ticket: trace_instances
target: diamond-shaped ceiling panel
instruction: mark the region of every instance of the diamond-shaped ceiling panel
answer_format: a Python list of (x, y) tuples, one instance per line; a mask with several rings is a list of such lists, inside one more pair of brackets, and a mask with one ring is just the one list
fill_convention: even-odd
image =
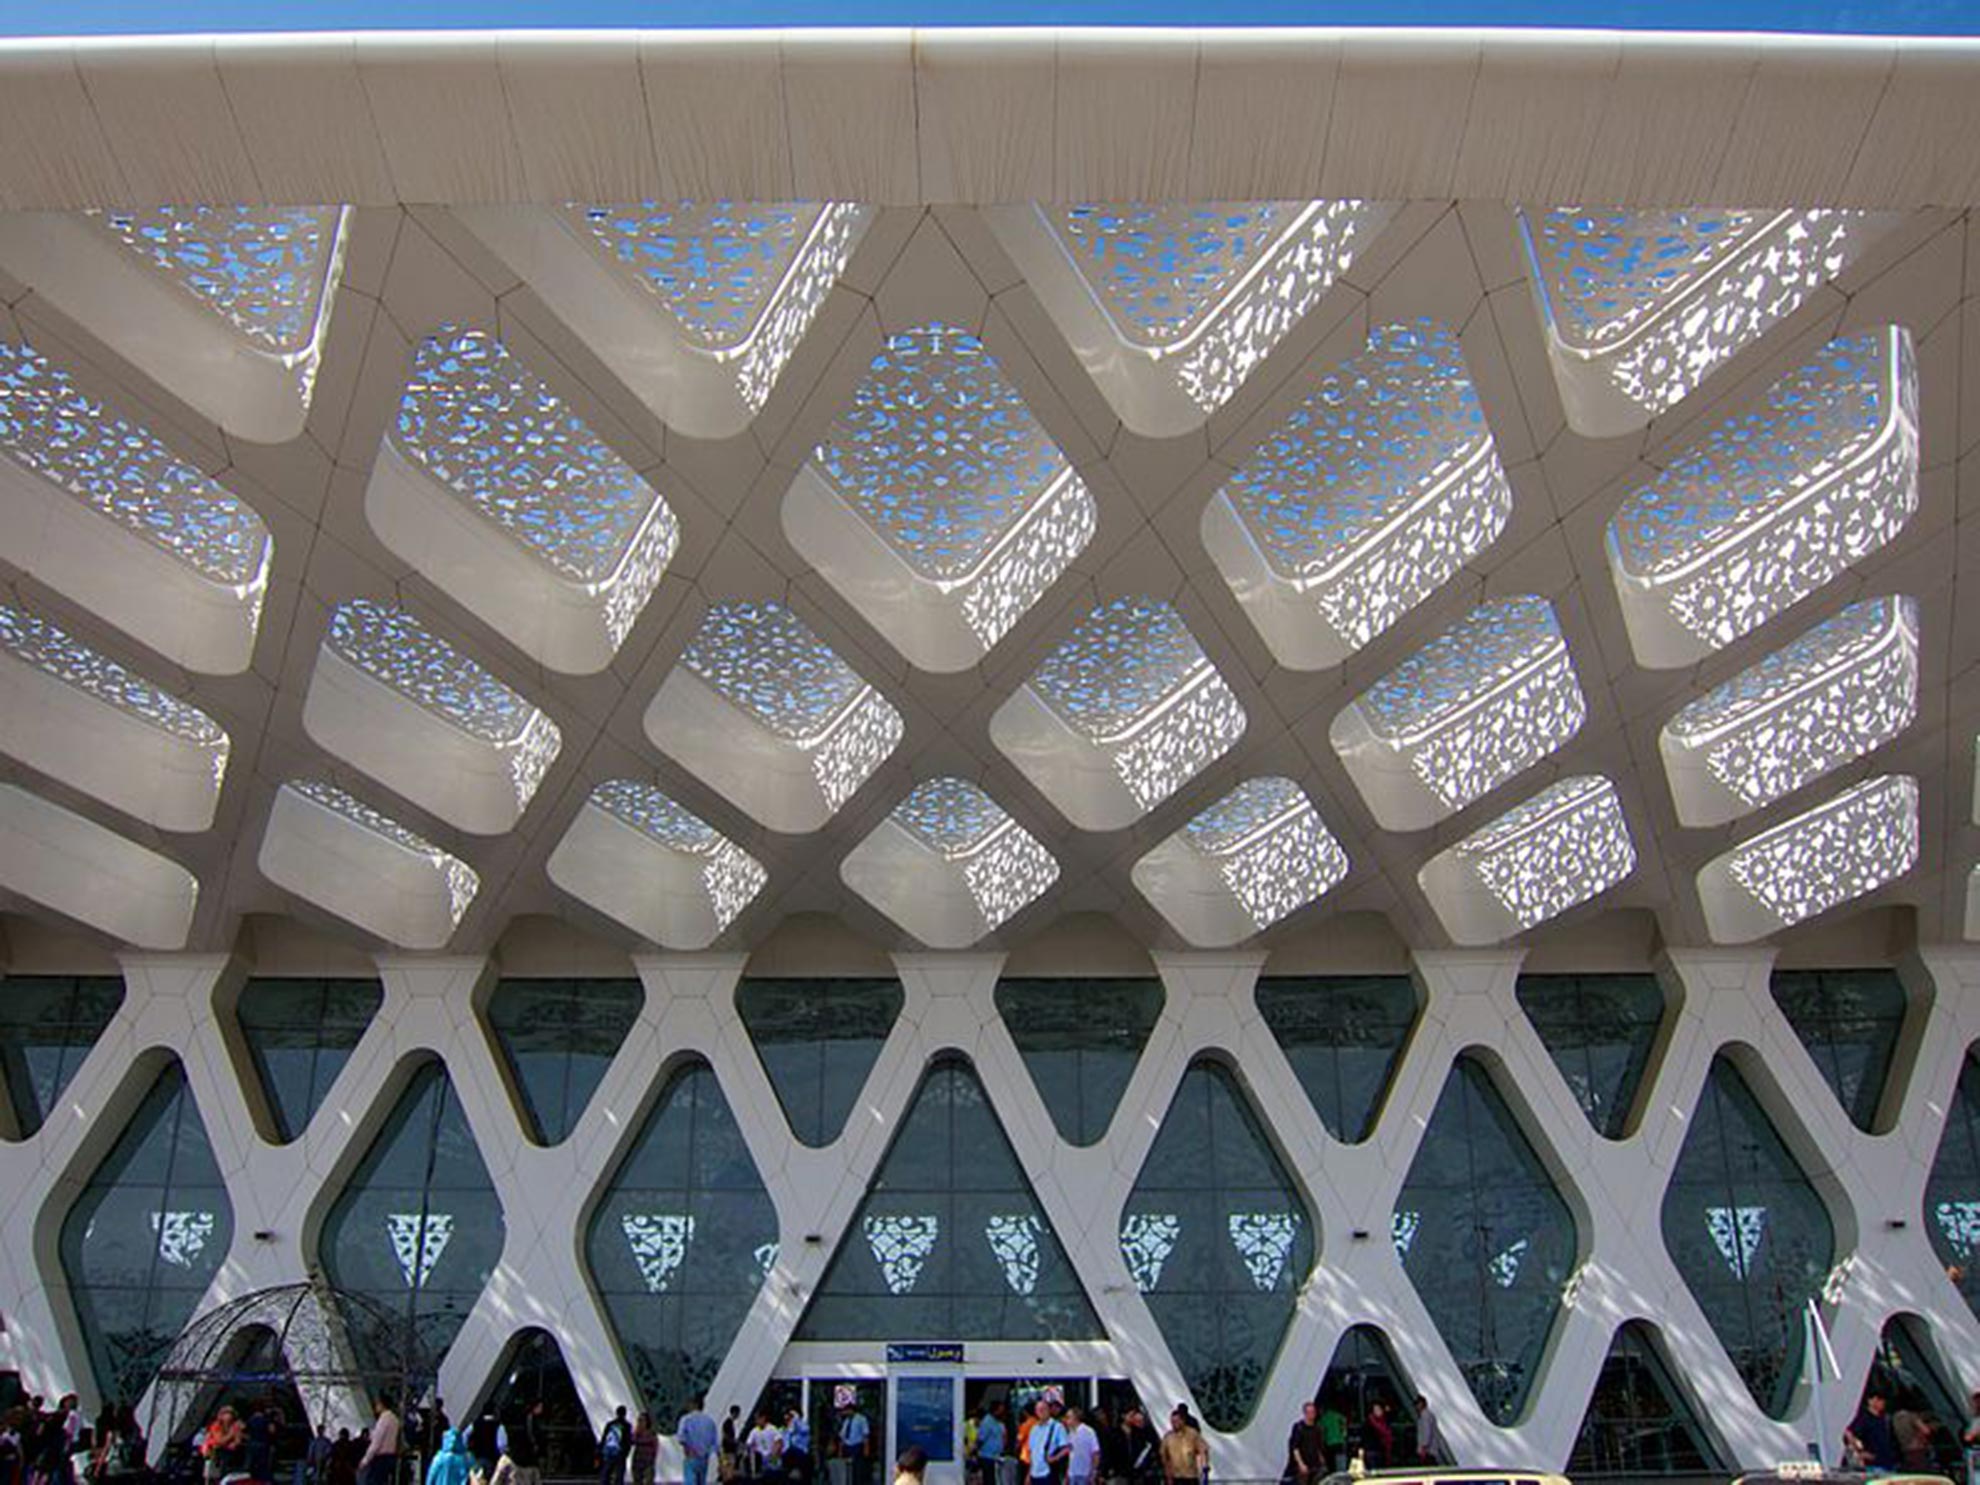
[(1509, 518), (1513, 497), (1455, 335), (1433, 321), (1378, 326), (1363, 353), (1338, 367), (1222, 488), (1201, 517), (1201, 541), (1279, 663), (1295, 669), (1320, 669), (1337, 664), (1384, 632), (1493, 543)]
[(1123, 596), (1091, 611), (990, 720), (991, 740), (1068, 819), (1084, 830), (1110, 830), (1130, 825), (1236, 744), (1248, 724), (1243, 708), (1171, 604), (1147, 598)]
[(892, 335), (784, 499), (784, 532), (832, 585), (912, 663), (935, 672), (963, 670), (979, 661), (1076, 558), (1093, 534), (1098, 517), (1092, 496), (976, 336), (950, 325), (932, 324)]
[(664, 500), (498, 340), (481, 330), (446, 328), (420, 343), (394, 426), (380, 448), (366, 496), (366, 514), (383, 543), (458, 602), (544, 665), (586, 675), (605, 668), (642, 612), (679, 544), (676, 517)]

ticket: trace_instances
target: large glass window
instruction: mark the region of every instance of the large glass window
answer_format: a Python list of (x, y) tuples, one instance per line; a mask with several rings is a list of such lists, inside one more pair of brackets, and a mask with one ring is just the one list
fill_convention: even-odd
[(1037, 1341), (1099, 1338), (1102, 1329), (972, 1067), (960, 1057), (938, 1059), (926, 1074), (795, 1335), (798, 1340), (944, 1339)]
[(1827, 1209), (1732, 1062), (1722, 1054), (1713, 1063), (1662, 1204), (1662, 1233), (1669, 1253), (1757, 1403), (1776, 1419), (1788, 1415), (1801, 1365), (1806, 1303), (1821, 1294), (1834, 1257), (1834, 1232)]
[(585, 1256), (592, 1280), (646, 1407), (660, 1428), (672, 1428), (691, 1397), (709, 1386), (778, 1256), (777, 1215), (712, 1069), (697, 1060), (674, 1072), (607, 1187), (586, 1228)]
[(0, 981), (0, 1066), (12, 1127), (0, 1123), (0, 1135), (23, 1139), (36, 1134), (85, 1057), (122, 1003), (124, 982), (118, 976), (78, 977), (10, 976)]
[[(1352, 1453), (1358, 1453), (1370, 1471), (1415, 1459), (1414, 1393), (1382, 1333), (1373, 1326), (1356, 1325), (1342, 1334), (1316, 1395), (1325, 1437), (1338, 1428), (1343, 1435), (1343, 1448), (1329, 1447), (1329, 1466), (1334, 1469), (1345, 1468)], [(1381, 1427), (1370, 1427), (1378, 1407), (1389, 1434), (1385, 1443)]]
[(1562, 975), (1520, 975), (1516, 997), (1594, 1128), (1610, 1140), (1620, 1138), (1626, 1131), (1664, 1014), (1665, 997), (1654, 974)]
[(526, 1132), (536, 1144), (557, 1146), (571, 1133), (618, 1050), (624, 1045), (644, 1005), (644, 990), (639, 980), (504, 980), (498, 983), (488, 1004), (487, 1021), (504, 1057), (520, 1099)]
[(293, 1141), (307, 1127), (382, 1003), (382, 986), (374, 979), (250, 979), (243, 988), (236, 1009), (237, 1020), (281, 1141)]
[(996, 988), (996, 1006), (1062, 1138), (1078, 1145), (1090, 1145), (1103, 1138), (1165, 1002), (1160, 980), (1150, 979), (1007, 979)]
[(233, 1236), (231, 1203), (182, 1067), (175, 1060), (162, 1071), (64, 1219), (60, 1237), (61, 1260), (99, 1392), (106, 1401), (136, 1403), (227, 1257)]
[(796, 1137), (807, 1146), (823, 1147), (837, 1138), (905, 1001), (900, 986), (891, 980), (822, 980), (744, 979), (736, 989), (737, 1009)]
[(1936, 1471), (1956, 1480), (1965, 1470), (1961, 1437), (1969, 1412), (1956, 1401), (1925, 1341), (1925, 1325), (1912, 1315), (1893, 1316), (1884, 1326), (1864, 1389), (1864, 1400), (1873, 1394), (1885, 1397), (1901, 1452), (1910, 1447), (1902, 1462), (1907, 1469)]
[(1774, 998), (1854, 1123), (1868, 1131), (1872, 1126), (1889, 1077), (1908, 1007), (1905, 991), (1896, 973), (1887, 969), (1853, 970), (1776, 971), (1771, 978)]
[(1725, 1465), (1674, 1380), (1648, 1328), (1631, 1321), (1618, 1329), (1598, 1377), (1568, 1464), (1569, 1473), (1576, 1479), (1591, 1476), (1629, 1476), (1725, 1473)]
[(1577, 1228), (1571, 1211), (1481, 1061), (1461, 1055), (1450, 1072), (1392, 1214), (1392, 1237), (1405, 1270), (1488, 1418), (1502, 1426), (1516, 1421), (1532, 1388), (1566, 1282), (1577, 1265)]
[(1980, 1317), (1980, 1058), (1969, 1048), (1948, 1113), (1944, 1131), (1926, 1189), (1924, 1214), (1927, 1233), (1950, 1279), (1960, 1291), (1976, 1317)]
[(1373, 1131), (1383, 1100), (1417, 1014), (1418, 1000), (1415, 983), (1406, 975), (1338, 977), (1271, 977), (1258, 979), (1254, 991), (1257, 1007), (1326, 1128), (1337, 1139), (1351, 1143), (1362, 1141)]
[[(501, 1256), (505, 1234), (504, 1212), (444, 1065), (429, 1060), (420, 1066), (326, 1218), (320, 1245), (323, 1266), (333, 1285), (363, 1295), (410, 1323), (428, 1354), (437, 1360), (451, 1344)], [(385, 1368), (402, 1358), (361, 1354), (380, 1343), (359, 1329), (352, 1337), (366, 1365)], [(355, 1328), (360, 1317), (346, 1316)]]
[(1315, 1223), (1232, 1073), (1215, 1060), (1199, 1059), (1185, 1072), (1127, 1202), (1119, 1237), (1123, 1256), (1208, 1425), (1234, 1431), (1250, 1420), (1316, 1253)]
[(537, 1327), (522, 1331), (511, 1340), (508, 1357), (485, 1408), (515, 1436), (532, 1410), (541, 1404), (536, 1426), (540, 1431), (540, 1469), (551, 1478), (579, 1478), (590, 1472), (596, 1459), (594, 1436), (558, 1343), (550, 1333)]

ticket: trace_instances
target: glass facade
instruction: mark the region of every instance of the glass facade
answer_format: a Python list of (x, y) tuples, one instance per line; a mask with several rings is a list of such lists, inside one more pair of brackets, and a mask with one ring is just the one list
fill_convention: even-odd
[(1775, 1419), (1788, 1415), (1802, 1362), (1806, 1302), (1821, 1295), (1834, 1257), (1834, 1231), (1828, 1211), (1734, 1064), (1723, 1055), (1714, 1060), (1662, 1204), (1662, 1227), (1666, 1248), (1757, 1403)]
[(1854, 1123), (1863, 1130), (1871, 1130), (1890, 1074), (1906, 1016), (1907, 996), (1897, 974), (1889, 969), (1775, 971), (1772, 977), (1773, 997)]
[(744, 979), (736, 988), (737, 1009), (796, 1138), (815, 1149), (836, 1140), (905, 1001), (900, 985), (891, 980), (828, 979)]
[(587, 1222), (584, 1253), (594, 1287), (641, 1396), (660, 1428), (672, 1428), (689, 1398), (708, 1387), (777, 1259), (779, 1230), (776, 1213), (712, 1069), (693, 1060), (673, 1072)]
[(1727, 1473), (1725, 1465), (1672, 1376), (1649, 1329), (1638, 1322), (1628, 1322), (1617, 1331), (1600, 1372), (1568, 1464), (1571, 1477)]
[(1976, 1317), (1980, 1317), (1980, 1055), (1970, 1048), (1963, 1063), (1925, 1194), (1924, 1207), (1925, 1226), (1936, 1253)]
[(487, 1020), (518, 1096), (525, 1130), (535, 1144), (559, 1145), (574, 1128), (619, 1048), (625, 1043), (644, 1005), (644, 988), (638, 980), (503, 980), (497, 984), (488, 1004)]
[(506, 1361), (485, 1408), (514, 1433), (531, 1410), (541, 1403), (538, 1426), (541, 1430), (541, 1472), (552, 1478), (576, 1478), (590, 1473), (596, 1458), (595, 1439), (559, 1345), (549, 1331), (530, 1327), (513, 1338)]
[(1923, 1338), (1925, 1328), (1915, 1317), (1899, 1315), (1884, 1326), (1865, 1386), (1864, 1399), (1875, 1393), (1886, 1397), (1901, 1452), (1908, 1438), (1913, 1441), (1911, 1454), (1903, 1460), (1907, 1468), (1934, 1470), (1958, 1480), (1965, 1469), (1960, 1438), (1970, 1411), (1958, 1403)]
[[(1344, 1468), (1353, 1453), (1359, 1452), (1367, 1469), (1379, 1469), (1415, 1458), (1414, 1390), (1393, 1355), (1385, 1335), (1372, 1325), (1350, 1326), (1338, 1343), (1315, 1398), (1322, 1414), (1323, 1436), (1333, 1424), (1328, 1414), (1338, 1414), (1346, 1445), (1329, 1461), (1332, 1468)], [(1385, 1442), (1380, 1426), (1371, 1427), (1378, 1405), (1389, 1435)]]
[(1404, 1268), (1487, 1417), (1503, 1426), (1517, 1420), (1531, 1391), (1564, 1287), (1577, 1265), (1577, 1229), (1573, 1215), (1482, 1062), (1472, 1056), (1460, 1056), (1445, 1084), (1397, 1201), (1391, 1234)]
[(99, 1391), (105, 1400), (137, 1403), (183, 1326), (194, 1317), (207, 1288), (227, 1258), (233, 1235), (233, 1208), (181, 1065), (174, 1060), (159, 1074), (115, 1144), (94, 1172), (62, 1223), (59, 1244), (62, 1266)]
[(1607, 1138), (1618, 1139), (1626, 1132), (1664, 1015), (1666, 1001), (1656, 976), (1644, 974), (1565, 975), (1520, 975), (1517, 985), (1517, 999), (1593, 1127)]
[(797, 1340), (1038, 1340), (1099, 1338), (1102, 1329), (972, 1066), (954, 1056), (939, 1059), (929, 1068), (857, 1213), (843, 1238), (796, 1333)]
[(0, 1134), (17, 1139), (29, 1138), (39, 1130), (73, 1075), (122, 1003), (125, 988), (120, 977), (8, 976), (0, 981), (0, 1065), (11, 1128), (0, 1124)]
[(260, 979), (248, 980), (237, 1003), (236, 1018), (280, 1141), (291, 1142), (305, 1130), (383, 1002), (382, 985), (373, 979)]
[[(407, 1321), (433, 1359), (446, 1352), (501, 1257), (505, 1236), (504, 1213), (446, 1068), (435, 1059), (421, 1063), (326, 1218), (320, 1242), (320, 1260), (333, 1286), (361, 1294)], [(345, 1317), (357, 1329), (352, 1340), (366, 1364), (389, 1368), (398, 1358), (373, 1354), (380, 1342), (364, 1333), (357, 1316)]]
[(996, 1006), (1061, 1137), (1077, 1145), (1092, 1145), (1103, 1137), (1163, 1007), (1165, 996), (1159, 979), (1069, 980), (1006, 979), (996, 987)]
[(1315, 1223), (1233, 1074), (1220, 1062), (1200, 1058), (1184, 1074), (1129, 1197), (1119, 1239), (1131, 1276), (1184, 1375), (1207, 1424), (1232, 1431), (1250, 1420), (1318, 1247)]
[(1417, 1015), (1418, 997), (1414, 981), (1407, 975), (1341, 977), (1270, 977), (1257, 980), (1254, 992), (1256, 1006), (1326, 1128), (1337, 1139), (1350, 1143), (1363, 1141), (1373, 1129), (1389, 1085)]

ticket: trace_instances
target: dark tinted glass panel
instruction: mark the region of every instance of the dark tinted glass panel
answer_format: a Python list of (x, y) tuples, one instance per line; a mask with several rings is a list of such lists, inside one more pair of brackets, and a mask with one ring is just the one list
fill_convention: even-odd
[(1664, 1005), (1663, 991), (1653, 975), (1521, 975), (1517, 987), (1518, 1000), (1594, 1128), (1611, 1140), (1624, 1134), (1662, 1021)]
[(522, 1103), (525, 1127), (534, 1143), (558, 1145), (570, 1134), (613, 1059), (634, 1026), (644, 1002), (644, 989), (638, 980), (503, 980), (496, 986), (488, 1007), (488, 1023), (509, 1067)]
[[(505, 1231), (503, 1211), (447, 1072), (438, 1061), (421, 1065), (326, 1218), (321, 1243), (322, 1263), (334, 1286), (364, 1295), (409, 1324), (429, 1357), (437, 1360), (452, 1342), (501, 1255)], [(357, 1316), (348, 1316), (361, 1357), (367, 1365), (387, 1371), (403, 1359), (382, 1353)]]
[(231, 1205), (198, 1110), (179, 1064), (174, 1061), (157, 1079), (63, 1221), (60, 1239), (62, 1265), (100, 1392), (106, 1400), (137, 1401), (226, 1258), (233, 1237)]
[(1671, 1375), (1647, 1329), (1634, 1321), (1619, 1328), (1598, 1378), (1567, 1468), (1574, 1478), (1597, 1475), (1653, 1475), (1725, 1473), (1724, 1466)]
[(672, 1075), (588, 1223), (585, 1252), (590, 1274), (641, 1395), (660, 1428), (673, 1429), (689, 1398), (708, 1387), (778, 1256), (778, 1225), (774, 1208), (712, 1070), (696, 1061)]
[(1119, 1240), (1128, 1268), (1211, 1427), (1226, 1430), (1242, 1427), (1251, 1416), (1315, 1256), (1314, 1221), (1234, 1077), (1219, 1063), (1201, 1059), (1187, 1069), (1128, 1200)]
[(1805, 1303), (1821, 1293), (1833, 1259), (1834, 1233), (1827, 1210), (1734, 1065), (1723, 1056), (1714, 1061), (1662, 1204), (1662, 1230), (1668, 1251), (1758, 1404), (1774, 1418), (1786, 1416), (1802, 1361)]
[(291, 1141), (303, 1133), (382, 1003), (382, 987), (377, 981), (357, 979), (251, 979), (243, 988), (235, 1014), (282, 1141)]
[(1903, 1466), (1909, 1470), (1937, 1472), (1958, 1480), (1964, 1467), (1961, 1437), (1969, 1411), (1958, 1406), (1935, 1361), (1921, 1341), (1922, 1323), (1900, 1315), (1886, 1324), (1866, 1383), (1864, 1401), (1874, 1394), (1884, 1396)]
[(1097, 1338), (1102, 1329), (974, 1071), (964, 1060), (950, 1057), (928, 1071), (795, 1336), (800, 1340), (1033, 1340)]
[(1870, 1130), (1886, 1086), (1906, 1014), (1906, 994), (1896, 974), (1888, 969), (1825, 971), (1776, 971), (1771, 979), (1774, 998), (1853, 1121), (1862, 1129)]
[[(571, 1478), (589, 1474), (595, 1462), (595, 1439), (557, 1341), (547, 1331), (531, 1328), (516, 1337), (493, 1392), (475, 1422), (488, 1415), (508, 1429), (512, 1453), (520, 1465), (527, 1453), (546, 1477)], [(464, 1418), (457, 1421), (473, 1433), (472, 1424)]]
[(1414, 1393), (1381, 1333), (1372, 1326), (1354, 1326), (1342, 1336), (1316, 1395), (1330, 1466), (1340, 1470), (1358, 1452), (1369, 1470), (1392, 1467), (1415, 1459), (1416, 1430), (1412, 1405)]
[(26, 1138), (38, 1131), (86, 1055), (121, 1005), (124, 985), (119, 977), (63, 977), (11, 976), (0, 980), (0, 1073), (12, 1115), (11, 1137)]
[(1487, 1416), (1503, 1426), (1517, 1419), (1531, 1389), (1564, 1288), (1578, 1258), (1575, 1219), (1482, 1063), (1461, 1056), (1450, 1072), (1392, 1215), (1392, 1237), (1406, 1271)]
[(1417, 990), (1408, 975), (1322, 978), (1263, 978), (1256, 983), (1255, 998), (1260, 1012), (1329, 1133), (1343, 1142), (1359, 1142), (1372, 1132), (1385, 1094), (1417, 1014)]
[(900, 985), (890, 980), (795, 980), (745, 979), (736, 990), (737, 1008), (795, 1136), (806, 1145), (819, 1148), (836, 1140), (904, 1003)]
[(1926, 1190), (1924, 1215), (1928, 1234), (1937, 1254), (1974, 1314), (1980, 1317), (1980, 1060), (1970, 1050), (1965, 1060)]
[(1158, 979), (1052, 980), (1015, 979), (1001, 982), (996, 991), (996, 1005), (1061, 1136), (1073, 1144), (1091, 1145), (1103, 1137), (1162, 1009), (1165, 995)]

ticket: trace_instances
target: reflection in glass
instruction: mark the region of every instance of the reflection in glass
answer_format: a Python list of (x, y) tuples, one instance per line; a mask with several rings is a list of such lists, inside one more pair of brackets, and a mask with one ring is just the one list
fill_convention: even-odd
[(995, 992), (996, 1006), (1061, 1137), (1076, 1145), (1091, 1145), (1103, 1138), (1164, 1004), (1164, 991), (1159, 979), (1004, 979)]
[(705, 1063), (692, 1060), (671, 1076), (588, 1222), (583, 1253), (589, 1273), (645, 1407), (666, 1427), (711, 1383), (777, 1257), (777, 1216), (715, 1075)]
[(1616, 1475), (1631, 1476), (1724, 1473), (1727, 1468), (1670, 1372), (1648, 1327), (1634, 1320), (1618, 1328), (1600, 1372), (1567, 1468), (1573, 1477)]
[(1906, 993), (1896, 973), (1888, 969), (1774, 971), (1771, 988), (1776, 1001), (1855, 1125), (1870, 1131), (1885, 1089), (1906, 1015)]
[(293, 1141), (307, 1127), (382, 1003), (383, 991), (379, 981), (363, 979), (250, 979), (243, 988), (236, 1009), (238, 1023), (281, 1142)]
[(1834, 1255), (1834, 1233), (1828, 1211), (1731, 1060), (1715, 1058), (1662, 1204), (1662, 1228), (1667, 1250), (1757, 1403), (1775, 1419), (1787, 1416), (1803, 1358), (1805, 1303), (1822, 1294)]
[(899, 984), (891, 980), (822, 979), (816, 980), (744, 979), (736, 988), (736, 1007), (795, 1136), (808, 1147), (823, 1147), (837, 1139), (905, 1000)]
[[(408, 1322), (428, 1353), (437, 1358), (450, 1346), (500, 1258), (505, 1236), (504, 1213), (445, 1066), (434, 1059), (419, 1066), (325, 1220), (320, 1249), (324, 1270), (334, 1286), (363, 1295)], [(356, 1313), (346, 1315), (355, 1349), (366, 1366), (390, 1367), (395, 1357), (375, 1353), (390, 1340), (365, 1334)]]
[(644, 1005), (644, 990), (639, 980), (503, 980), (496, 987), (488, 1005), (488, 1022), (520, 1096), (526, 1131), (536, 1144), (558, 1145), (571, 1133), (618, 1050), (623, 1046)]
[(1254, 991), (1256, 1006), (1329, 1133), (1343, 1142), (1358, 1143), (1370, 1134), (1417, 1013), (1417, 990), (1408, 975), (1259, 978)]
[(85, 1057), (122, 1004), (123, 984), (121, 977), (9, 976), (0, 990), (0, 1075), (11, 1116), (11, 1128), (0, 1123), (0, 1132), (9, 1138), (25, 1139), (38, 1132)]
[(1232, 1431), (1249, 1421), (1316, 1254), (1316, 1226), (1233, 1075), (1219, 1063), (1202, 1058), (1191, 1065), (1178, 1088), (1128, 1200), (1121, 1231), (1122, 1253), (1209, 1426)]
[(1488, 1418), (1502, 1426), (1516, 1421), (1531, 1390), (1563, 1290), (1578, 1261), (1576, 1220), (1482, 1063), (1467, 1055), (1455, 1061), (1397, 1201), (1395, 1239), (1404, 1268)]
[(901, 1123), (850, 1230), (832, 1260), (795, 1335), (795, 1340), (1036, 1340), (1100, 1338), (1102, 1329), (972, 1067), (960, 1057), (944, 1057), (931, 1066)]
[(1980, 1317), (1980, 1060), (1970, 1048), (1948, 1111), (1944, 1132), (1928, 1182), (1924, 1204), (1925, 1226), (1935, 1252), (1976, 1317)]
[(1569, 975), (1520, 975), (1516, 986), (1519, 1002), (1593, 1127), (1609, 1139), (1619, 1139), (1626, 1130), (1664, 1015), (1664, 995), (1654, 974)]
[(191, 1319), (229, 1252), (233, 1236), (231, 1203), (182, 1068), (175, 1060), (162, 1071), (64, 1219), (60, 1235), (61, 1262), (98, 1390), (105, 1399), (135, 1402), (142, 1395), (183, 1326)]

